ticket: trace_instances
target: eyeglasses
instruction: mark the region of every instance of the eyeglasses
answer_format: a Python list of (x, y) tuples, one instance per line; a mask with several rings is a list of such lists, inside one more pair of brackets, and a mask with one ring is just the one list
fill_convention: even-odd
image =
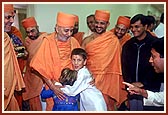
[(14, 19), (15, 16), (14, 16), (9, 15), (4, 17), (8, 20), (11, 18)]
[(26, 31), (27, 35), (28, 34), (32, 33), (36, 31), (36, 29), (33, 29), (29, 31)]
[(117, 26), (116, 25), (116, 30), (118, 30), (119, 32), (119, 30), (123, 33), (124, 33), (128, 30), (126, 29), (121, 28)]
[(118, 26), (116, 26), (115, 29), (119, 31), (119, 30), (123, 33), (124, 33), (128, 30), (126, 29), (124, 29)]

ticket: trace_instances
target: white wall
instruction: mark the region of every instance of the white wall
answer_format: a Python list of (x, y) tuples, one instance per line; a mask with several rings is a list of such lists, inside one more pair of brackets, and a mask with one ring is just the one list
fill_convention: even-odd
[(50, 2), (43, 4), (45, 3), (39, 2), (41, 3), (32, 4), (28, 4), (28, 17), (31, 16), (35, 16), (36, 19), (40, 27), (40, 31), (42, 31), (49, 32), (49, 33), (54, 31), (55, 23), (56, 25), (56, 20), (57, 12), (61, 11), (66, 13), (75, 14), (79, 16), (79, 22), (80, 20), (79, 27), (79, 31), (84, 31), (85, 33), (88, 29), (86, 23), (86, 17), (91, 14), (94, 14), (95, 10), (98, 9), (108, 10), (111, 12), (110, 21), (110, 25), (108, 29), (109, 29), (113, 28), (115, 24), (118, 17), (119, 16), (121, 15), (133, 17), (135, 14), (141, 13), (147, 15), (147, 14), (149, 11), (155, 15), (160, 16), (161, 12), (158, 11), (149, 4), (149, 2), (145, 3), (145, 5), (142, 1), (142, 3), (134, 4), (136, 3), (121, 3), (123, 4), (108, 2), (110, 3), (105, 2), (101, 2), (101, 5), (99, 2), (89, 3), (83, 2), (73, 3), (73, 4), (69, 2), (68, 4), (67, 2), (65, 3), (66, 4), (54, 2), (56, 3), (50, 3)]

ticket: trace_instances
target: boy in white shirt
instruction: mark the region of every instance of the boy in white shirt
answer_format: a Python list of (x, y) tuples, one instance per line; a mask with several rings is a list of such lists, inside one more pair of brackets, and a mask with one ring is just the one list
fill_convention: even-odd
[(87, 68), (86, 69), (85, 65), (87, 61), (87, 54), (84, 49), (80, 48), (77, 48), (72, 51), (71, 56), (72, 63), (74, 70), (78, 71), (77, 79), (74, 83), (73, 86), (67, 85), (63, 88), (61, 88), (62, 91), (69, 96), (74, 96), (80, 93), (80, 111), (107, 111), (107, 107), (103, 96), (100, 90), (97, 89), (96, 86), (92, 86), (90, 83), (93, 79), (91, 74)]

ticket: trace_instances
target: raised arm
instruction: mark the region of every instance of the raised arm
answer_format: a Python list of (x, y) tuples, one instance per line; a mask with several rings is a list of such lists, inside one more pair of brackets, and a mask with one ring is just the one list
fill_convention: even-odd
[(50, 79), (48, 79), (40, 74), (39, 72), (33, 69), (32, 68), (32, 72), (40, 77), (48, 86), (52, 91), (53, 89), (53, 91), (57, 96), (59, 99), (64, 99), (65, 97), (65, 96), (61, 90), (59, 89), (63, 86), (60, 86), (54, 85)]

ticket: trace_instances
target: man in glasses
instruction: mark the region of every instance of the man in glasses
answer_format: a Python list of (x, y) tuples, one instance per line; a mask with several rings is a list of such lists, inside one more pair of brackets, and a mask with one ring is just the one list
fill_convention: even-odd
[(23, 95), (23, 99), (25, 103), (28, 103), (29, 107), (26, 107), (26, 106), (22, 109), (30, 109), (30, 111), (41, 111), (42, 109), (42, 107), (39, 94), (40, 95), (43, 83), (42, 79), (37, 76), (31, 72), (30, 66), (29, 65), (31, 60), (36, 53), (42, 42), (44, 38), (47, 34), (46, 32), (39, 32), (39, 26), (38, 26), (36, 21), (34, 17), (28, 17), (21, 22), (27, 34), (27, 37), (25, 39), (25, 46), (27, 50), (29, 53), (29, 55), (27, 59), (26, 70), (24, 76), (24, 81), (26, 86), (25, 91), (22, 95)]
[[(24, 83), (21, 72), (21, 68), (19, 68), (18, 60), (17, 60), (18, 52), (16, 52), (15, 48), (23, 45), (21, 40), (22, 39), (18, 37), (22, 35), (21, 34), (17, 29), (12, 26), (12, 24), (14, 21), (14, 8), (12, 4), (5, 4), (4, 7), (4, 110), (7, 111), (18, 111), (21, 109), (20, 100), (16, 100), (16, 97), (14, 96), (14, 92), (19, 91), (19, 92), (23, 90), (21, 89), (26, 87)], [(19, 107), (20, 104), (20, 109)], [(19, 102), (19, 106), (18, 104)]]
[(120, 42), (121, 46), (123, 46), (127, 40), (128, 41), (131, 37), (132, 36), (128, 33), (130, 25), (130, 19), (127, 17), (123, 16), (119, 16), (117, 20), (117, 22), (115, 26), (116, 27), (110, 30), (118, 37), (118, 38)]

